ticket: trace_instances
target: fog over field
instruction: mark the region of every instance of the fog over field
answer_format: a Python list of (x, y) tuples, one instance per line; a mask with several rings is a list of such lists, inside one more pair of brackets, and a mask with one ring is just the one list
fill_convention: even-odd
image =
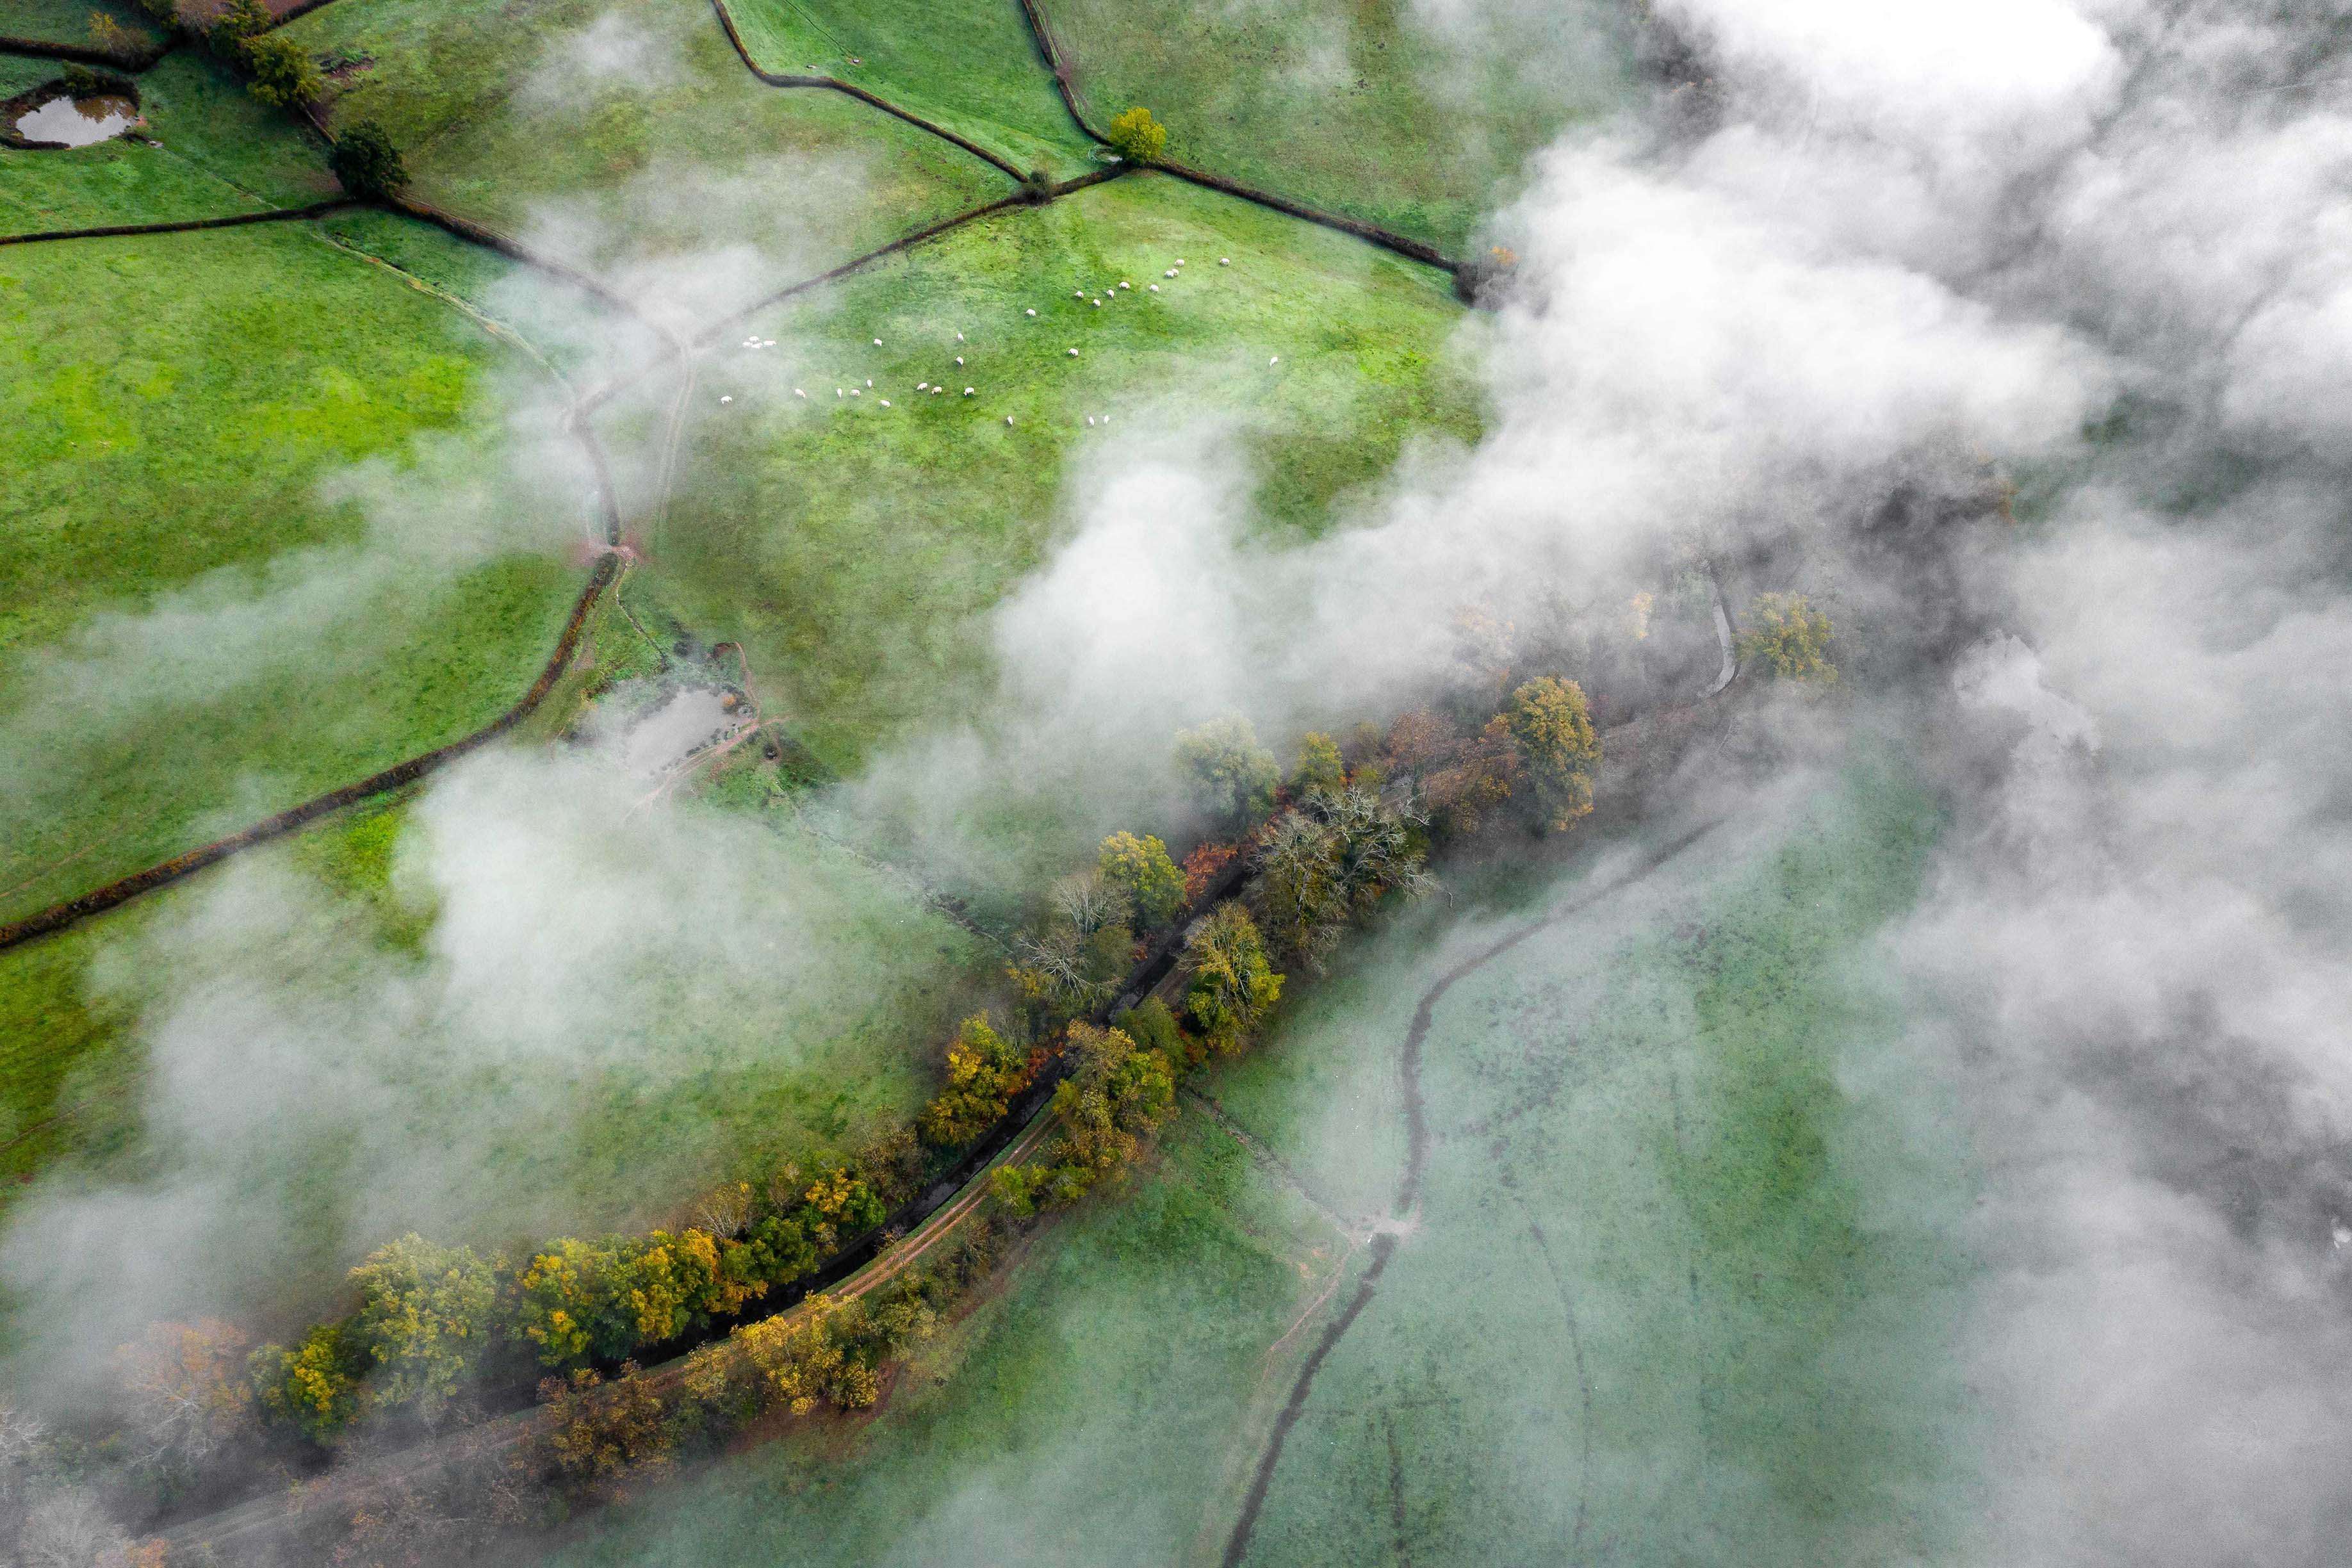
[[(1759, 1560), (1891, 1550), (1856, 1500), (1901, 1500), (1935, 1527), (1903, 1544), (1955, 1564), (2322, 1563), (2352, 1527), (2352, 61), (2347, 23), (2324, 4), (1652, 0), (1612, 115), (1578, 124), (1528, 161), (1477, 237), (1516, 258), (1455, 331), (1486, 403), (1475, 442), (1412, 437), (1392, 469), (1312, 536), (1269, 538), (1244, 411), (1143, 386), (1076, 437), (1051, 546), (1007, 595), (978, 611), (992, 688), (968, 713), (891, 738), (821, 808), (827, 831), (906, 851), (919, 871), (983, 885), (1021, 859), (990, 837), (1007, 800), (1047, 804), (1076, 858), (1111, 826), (1185, 826), (1166, 750), (1176, 729), (1241, 712), (1286, 754), (1301, 732), (1386, 720), (1450, 678), (1470, 612), (1562, 647), (1631, 595), (1703, 564), (1750, 592), (1807, 593), (1834, 616), (1843, 689), (1824, 700), (1735, 689), (1747, 706), (1589, 853), (1517, 872), (1489, 867), (1365, 941), (1321, 985), (1297, 985), (1276, 1062), (1211, 1088), (1349, 1220), (1382, 1217), (1402, 1157), (1395, 1044), (1443, 968), (1649, 858), (1669, 866), (1454, 996), (1429, 1056), (1441, 1154), (1399, 1258), (1332, 1382), (1370, 1402), (1381, 1381), (1461, 1382), (1472, 1339), (1499, 1383), (1559, 1375), (1556, 1349), (1498, 1287), (1450, 1299), (1445, 1285), (1506, 1257), (1594, 1311), (1623, 1408), (1566, 1417), (1530, 1395), (1475, 1436), (1486, 1468), (1461, 1494), (1541, 1517), (1575, 1552), (1627, 1562), (1706, 1559), (1656, 1522), (1660, 1476), (1703, 1474), (1722, 1489), (1688, 1516)], [(887, 928), (914, 1025), (992, 959), (879, 871), (823, 871), (809, 839), (680, 802), (647, 782), (656, 763), (593, 728), (564, 751), (478, 755), (433, 782), (407, 809), (389, 891), (405, 934), (388, 957), (275, 860), (232, 867), (124, 939), (93, 973), (129, 998), (152, 1070), (137, 1094), (157, 1168), (49, 1177), (17, 1201), (0, 1241), (19, 1389), (58, 1406), (86, 1397), (107, 1353), (151, 1317), (267, 1309), (267, 1271), (290, 1254), (320, 1263), (322, 1288), (388, 1229), (481, 1237), (571, 1226), (576, 1170), (499, 1190), (516, 1128), (562, 1133), (591, 1099), (740, 1068), (874, 1026), (843, 993)], [(1139, 1563), (1220, 1553), (1279, 1393), (1286, 1317), (1307, 1284), (1235, 1274), (1087, 1295), (1072, 1257), (1145, 1268), (1097, 1213), (1014, 1262), (972, 1363), (1010, 1356), (1007, 1335), (1085, 1344), (1175, 1324), (1234, 1341), (1170, 1357), (1164, 1432), (1239, 1434), (1153, 1492), (1152, 1424), (1056, 1406), (1015, 1463), (934, 1438), (968, 1416), (917, 1385), (820, 1488), (681, 1482), (561, 1549), (583, 1563), (671, 1560), (698, 1529), (750, 1560), (790, 1510), (840, 1561), (1117, 1560), (1084, 1516), (1117, 1473)], [(1842, 1429), (1888, 1434), (1917, 1467), (1824, 1495), (1832, 1520), (1788, 1500), (1763, 1443), (1711, 1450), (1639, 1403), (1640, 1379), (1673, 1370), (1645, 1217), (1688, 1195), (1613, 1173), (1660, 1161), (1687, 1103), (1727, 1124), (1801, 1098), (1822, 1110), (1822, 1164), (1854, 1199), (1856, 1337), (1800, 1352), (1756, 1327), (1691, 1332), (1756, 1411), (1830, 1391), (1790, 1417), (1824, 1452)], [(368, 465), (330, 483), (367, 510), (364, 540), (84, 624), (37, 678), (102, 725), (118, 692), (233, 685), (248, 643), (333, 626), (388, 578), (447, 557), (573, 544), (572, 510), (516, 500), (586, 492), (552, 394), (528, 404), (488, 456), (421, 447), (416, 468)], [(526, 237), (582, 259), (667, 333), (839, 259), (825, 215), (869, 172), (851, 159), (659, 162), (614, 186), (535, 204)], [(672, 503), (685, 398), (790, 405), (796, 342), (706, 384), (664, 372), (614, 400), (600, 424), (635, 547)], [(1826, 1022), (1732, 1071), (1689, 1048), (1711, 975), (1738, 960), (1692, 955), (1692, 931), (1801, 948)], [(603, 94), (679, 80), (687, 35), (619, 9), (558, 41), (515, 95), (551, 124)], [(1347, 1561), (1372, 1418), (1292, 1451), (1248, 1562)], [(1524, 1129), (1487, 1128), (1497, 1039), (1587, 1028), (1622, 1056), (1584, 1062)], [(1412, 0), (1406, 24), (1476, 57), (1520, 30), (1617, 27), (1568, 0)], [(577, 315), (577, 293), (520, 276), (491, 296), (600, 374), (653, 359), (637, 331)], [(1517, 1552), (1492, 1520), (1422, 1518), (1378, 1546), (1401, 1561)], [(1656, 1535), (1596, 1531), (1527, 1474), (1602, 1478)], [(334, 1146), (351, 1190), (323, 1240), (299, 1216), (322, 1202), (288, 1150)], [(1752, 1237), (1709, 1236), (1726, 1272), (1775, 1261)], [(1150, 1202), (1180, 1206), (1192, 1152), (1152, 1176)], [(722, 1141), (679, 1129), (674, 1174)]]

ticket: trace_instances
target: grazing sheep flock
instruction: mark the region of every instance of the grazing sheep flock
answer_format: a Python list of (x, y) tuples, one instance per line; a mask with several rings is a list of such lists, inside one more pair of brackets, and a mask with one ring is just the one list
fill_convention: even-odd
[[(1090, 309), (1100, 309), (1108, 300), (1115, 301), (1120, 290), (1133, 292), (1132, 281), (1123, 279), (1094, 296), (1082, 287), (1073, 290), (1072, 299), (1087, 302)], [(775, 348), (776, 340), (747, 335), (740, 346), (749, 353)], [(1186, 262), (1180, 257), (1160, 273), (1163, 279), (1180, 279)], [(933, 384), (927, 379), (916, 382), (914, 391), (935, 395), (946, 390), (944, 384)], [(1087, 427), (1108, 426), (1111, 420), (1108, 414), (1085, 416)], [(961, 395), (971, 398), (978, 395), (977, 386), (964, 385)], [(1034, 321), (1041, 314), (1035, 307), (1024, 308), (1024, 316)], [(845, 391), (848, 397), (860, 397), (864, 389), (853, 386)], [(1080, 358), (1080, 349), (1073, 345), (1066, 349), (1066, 357)], [(968, 342), (965, 333), (958, 330), (953, 336), (959, 344)], [(966, 366), (965, 355), (956, 354), (953, 363), (960, 367)], [(1148, 283), (1147, 293), (1160, 293), (1160, 283)], [(720, 405), (733, 403), (731, 394), (719, 396)], [(878, 407), (893, 407), (888, 398), (877, 398)], [(808, 394), (795, 386), (793, 395), (805, 401)], [(1280, 365), (1279, 355), (1269, 357), (1268, 368)], [(884, 347), (884, 341), (877, 336), (870, 341), (877, 349)], [(1233, 266), (1230, 257), (1220, 257), (1220, 267)], [(1008, 427), (1015, 425), (1013, 415), (1003, 416)], [(835, 398), (844, 398), (844, 388), (835, 387)], [(866, 378), (865, 388), (873, 387), (872, 378)]]

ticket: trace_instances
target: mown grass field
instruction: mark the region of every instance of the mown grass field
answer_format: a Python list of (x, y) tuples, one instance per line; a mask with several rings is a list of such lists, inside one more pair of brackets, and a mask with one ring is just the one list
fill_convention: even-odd
[(332, 124), (373, 117), (404, 147), (415, 196), (511, 234), (663, 307), (677, 321), (692, 324), (881, 245), (910, 228), (1007, 194), (1013, 183), (1000, 171), (947, 142), (836, 92), (767, 88), (742, 66), (705, 4), (659, 0), (617, 11), (594, 0), (533, 0), (491, 11), (421, 0), (341, 0), (291, 25), (287, 34), (315, 53), (369, 57), (331, 108)]
[[(1297, 537), (1328, 525), (1345, 499), (1378, 479), (1412, 439), (1475, 439), (1481, 405), (1448, 347), (1461, 315), (1441, 276), (1330, 233), (1160, 176), (1137, 176), (976, 224), (750, 321), (776, 349), (722, 348), (706, 357), (695, 385), (667, 521), (650, 542), (656, 583), (709, 637), (739, 637), (786, 694), (795, 731), (836, 770), (850, 773), (881, 746), (971, 708), (993, 678), (987, 613), (1067, 529), (1061, 492), (1082, 458), (1146, 449), (1153, 435), (1193, 422), (1232, 422), (1260, 475), (1255, 502), (1268, 538)], [(923, 380), (950, 386), (938, 396), (915, 390)], [(1180, 258), (1190, 263), (1178, 280), (1161, 277)]]
[[(0, 254), (0, 374), (7, 387), (0, 463), (12, 477), (0, 532), (0, 913), (17, 915), (97, 885), (477, 728), (520, 696), (547, 656), (584, 574), (566, 554), (591, 523), (580, 479), (543, 487), (497, 438), (504, 410), (544, 392), (543, 374), (434, 298), (289, 225), (34, 247)], [(359, 489), (345, 500), (320, 492), (329, 479)]]
[[(182, 48), (139, 76), (143, 141), (119, 139), (79, 149), (35, 151), (0, 148), (0, 231), (8, 233), (185, 220), (306, 205), (341, 194), (326, 167), (323, 145), (281, 112), (258, 104), (215, 61), (198, 49)], [(10, 93), (56, 77), (58, 62), (10, 59), (0, 89)]]
[[(1325, 1364), (1276, 1476), (1247, 1561), (1265, 1564), (1451, 1562), (1820, 1563), (1931, 1560), (1966, 1545), (1972, 1502), (1955, 1342), (1970, 1263), (1952, 1236), (1969, 1188), (1965, 1152), (1936, 1141), (1937, 1087), (1899, 1068), (1898, 1024), (1870, 935), (1912, 899), (1938, 816), (1899, 770), (1864, 759), (1796, 807), (1735, 825), (1457, 984), (1438, 1006), (1423, 1070), (1433, 1147), (1422, 1206), (1371, 1301)], [(1297, 1360), (1333, 1307), (1283, 1341), (1337, 1260), (1260, 1216), (1296, 1199), (1189, 1105), (1161, 1162), (1130, 1190), (1047, 1228), (990, 1300), (909, 1365), (876, 1416), (817, 1421), (596, 1520), (542, 1560), (562, 1564), (770, 1562), (779, 1539), (813, 1562), (1213, 1563)], [(1332, 1211), (1386, 1214), (1403, 1158), (1397, 1052), (1422, 992), (1446, 968), (1567, 898), (1632, 847), (1598, 845), (1563, 871), (1528, 865), (1454, 873), (1454, 902), (1424, 906), (1347, 957), (1329, 980), (1299, 989), (1274, 1040), (1201, 1085)], [(1356, 1253), (1329, 1302), (1345, 1302), (1364, 1258)]]
[(762, 68), (779, 74), (821, 75), (854, 84), (973, 141), (1025, 169), (1042, 166), (1064, 179), (1095, 164), (1097, 149), (1072, 122), (1017, 6), (1012, 0), (940, 0), (923, 6), (863, 4), (858, 0), (729, 0), (728, 8), (749, 51)]
[(1570, 123), (1607, 114), (1628, 90), (1623, 21), (1597, 5), (1540, 10), (1412, 5), (1402, 0), (1312, 0), (1279, 6), (1200, 6), (1179, 0), (1042, 0), (1097, 127), (1130, 105), (1147, 105), (1170, 130), (1169, 156), (1322, 208), (1375, 222), (1460, 256), (1480, 219), (1520, 184), (1523, 161)]

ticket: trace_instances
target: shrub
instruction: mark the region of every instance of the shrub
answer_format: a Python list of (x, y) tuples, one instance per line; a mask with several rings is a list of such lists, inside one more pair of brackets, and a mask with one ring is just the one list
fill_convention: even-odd
[(454, 1394), (471, 1377), (490, 1338), (498, 1292), (494, 1267), (467, 1247), (437, 1248), (413, 1233), (379, 1248), (350, 1273), (362, 1296), (352, 1331), (358, 1344), (373, 1362), (373, 1397), (390, 1405), (415, 1405), (427, 1421), (437, 1419)]
[(1540, 823), (1549, 830), (1562, 830), (1592, 809), (1591, 771), (1601, 759), (1601, 745), (1581, 689), (1576, 683), (1547, 675), (1518, 687), (1503, 718), (1519, 759), (1532, 781)]
[(1115, 117), (1108, 127), (1106, 139), (1121, 156), (1131, 163), (1147, 164), (1158, 161), (1164, 153), (1168, 138), (1167, 129), (1155, 120), (1147, 107), (1132, 107)]
[(1838, 673), (1825, 653), (1834, 631), (1827, 616), (1812, 609), (1802, 595), (1762, 595), (1754, 599), (1749, 608), (1750, 628), (1738, 638), (1738, 648), (1742, 660), (1761, 660), (1776, 679), (1826, 686), (1834, 684)]
[(408, 177), (403, 158), (388, 133), (373, 121), (361, 120), (345, 128), (335, 140), (330, 153), (330, 167), (348, 193), (362, 199), (378, 199), (396, 195), (407, 183)]
[(314, 58), (291, 39), (274, 32), (250, 38), (243, 47), (244, 61), (251, 75), (247, 91), (259, 102), (281, 109), (298, 108), (318, 99), (324, 91), (325, 80)]
[(100, 51), (133, 63), (144, 57), (147, 51), (144, 42), (103, 12), (92, 11), (89, 21), (92, 42)]
[(1156, 836), (1139, 837), (1121, 831), (1103, 840), (1098, 855), (1098, 872), (1103, 880), (1125, 892), (1141, 921), (1147, 926), (1161, 924), (1174, 917), (1185, 900), (1185, 878), (1173, 862), (1163, 841)]
[(1181, 732), (1176, 741), (1176, 761), (1188, 780), (1195, 801), (1213, 820), (1235, 827), (1272, 807), (1280, 775), (1275, 757), (1258, 744), (1254, 730), (1245, 720), (1230, 716)]
[(1237, 1050), (1278, 999), (1285, 976), (1271, 970), (1258, 927), (1240, 903), (1228, 900), (1198, 923), (1188, 938), (1182, 962), (1188, 973), (1186, 1007), (1213, 1047), (1226, 1053)]

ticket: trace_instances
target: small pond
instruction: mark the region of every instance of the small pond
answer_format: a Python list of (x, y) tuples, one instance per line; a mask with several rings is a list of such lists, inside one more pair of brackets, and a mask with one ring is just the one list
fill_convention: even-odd
[(139, 107), (129, 98), (112, 94), (102, 94), (77, 99), (66, 95), (49, 99), (19, 116), (12, 129), (26, 140), (63, 144), (73, 147), (86, 146), (120, 135), (139, 121)]

